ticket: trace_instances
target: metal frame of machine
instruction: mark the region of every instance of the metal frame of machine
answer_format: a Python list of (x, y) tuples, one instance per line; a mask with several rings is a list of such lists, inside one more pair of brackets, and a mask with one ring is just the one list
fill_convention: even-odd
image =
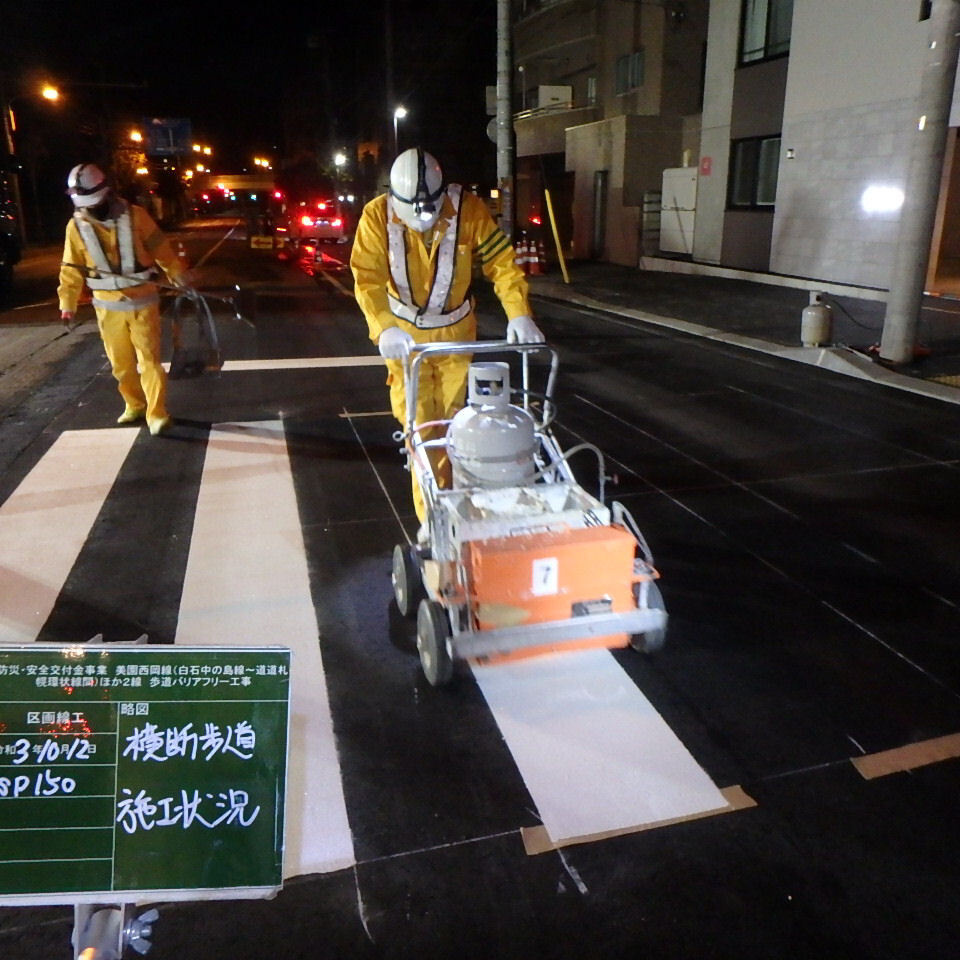
[[(422, 490), (427, 516), (417, 543), (397, 545), (393, 555), (392, 581), (397, 604), (403, 616), (417, 616), (417, 649), (428, 683), (438, 687), (452, 680), (455, 660), (493, 661), (571, 649), (630, 646), (651, 653), (665, 643), (667, 618), (650, 549), (628, 511), (620, 503), (604, 504), (605, 463), (601, 451), (588, 442), (563, 451), (550, 429), (556, 411), (553, 396), (558, 366), (557, 349), (541, 344), (495, 342), (415, 345), (405, 363), (407, 407), (403, 438), (408, 469), (413, 471)], [(523, 476), (500, 479), (496, 472), (512, 454), (489, 457), (495, 478), (485, 481), (463, 467), (456, 450), (456, 420), (427, 424), (415, 423), (421, 364), (428, 358), (444, 354), (488, 355), (519, 354), (522, 370), (521, 403), (508, 406), (508, 416), (522, 427), (524, 418), (530, 419), (530, 463), (520, 462)], [(599, 465), (599, 499), (577, 484), (567, 461), (584, 448), (593, 452)], [(486, 418), (482, 428), (497, 428), (498, 407), (474, 395), (474, 377), (507, 364), (473, 364), (471, 370), (469, 406)], [(532, 403), (529, 357), (536, 353), (550, 355), (544, 391)], [(444, 447), (454, 465), (454, 486), (442, 489), (428, 456)], [(445, 437), (425, 439), (425, 429), (448, 425)], [(509, 395), (509, 370), (503, 387)], [(508, 440), (515, 443), (515, 422)]]

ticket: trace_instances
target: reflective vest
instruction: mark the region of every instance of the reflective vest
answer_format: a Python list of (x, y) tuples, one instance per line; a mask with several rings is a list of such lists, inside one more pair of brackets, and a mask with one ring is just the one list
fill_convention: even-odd
[(100, 277), (86, 276), (86, 283), (91, 290), (117, 290), (138, 286), (150, 281), (155, 271), (152, 265), (145, 268), (138, 268), (134, 246), (132, 219), (129, 207), (125, 205), (122, 213), (116, 220), (117, 237), (120, 260), (119, 272), (115, 272), (105, 255), (97, 233), (90, 221), (78, 211), (74, 215), (78, 232), (99, 276)]
[(439, 242), (436, 259), (436, 267), (427, 301), (423, 306), (418, 305), (410, 289), (406, 253), (406, 225), (394, 219), (393, 198), (388, 194), (387, 207), (388, 258), (391, 277), (399, 296), (395, 297), (388, 291), (388, 302), (392, 313), (421, 329), (430, 329), (449, 326), (464, 318), (473, 309), (469, 298), (452, 310), (444, 311), (454, 278), (462, 189), (460, 184), (451, 184), (446, 191), (454, 209), (454, 214)]

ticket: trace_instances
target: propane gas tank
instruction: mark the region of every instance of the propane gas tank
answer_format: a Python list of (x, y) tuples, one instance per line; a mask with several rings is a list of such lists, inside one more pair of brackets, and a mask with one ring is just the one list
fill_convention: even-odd
[(471, 364), (468, 377), (468, 405), (455, 415), (448, 430), (447, 439), (455, 488), (520, 486), (531, 483), (535, 474), (534, 454), (537, 446), (534, 419), (524, 410), (509, 403), (510, 383), (509, 365), (504, 362), (482, 362)]
[(817, 346), (830, 343), (832, 336), (832, 311), (829, 305), (823, 302), (821, 292), (811, 291), (809, 297), (809, 304), (803, 309), (801, 319), (801, 342), (803, 346)]

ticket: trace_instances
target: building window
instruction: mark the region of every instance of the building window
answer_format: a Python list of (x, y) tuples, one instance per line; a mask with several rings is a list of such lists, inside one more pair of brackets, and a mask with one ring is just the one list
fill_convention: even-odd
[(644, 58), (644, 52), (642, 49), (618, 58), (616, 62), (615, 93), (619, 95), (627, 92), (632, 89), (643, 85), (645, 65)]
[(793, 0), (744, 0), (741, 39), (740, 64), (747, 64), (789, 53), (793, 8)]
[(772, 208), (775, 201), (781, 140), (779, 136), (739, 140), (732, 143), (729, 189), (729, 207), (745, 209)]
[(930, 19), (932, 11), (932, 0), (921, 0), (919, 16), (918, 21), (922, 21)]
[(586, 104), (592, 106), (597, 103), (597, 79), (594, 75), (587, 78), (586, 85)]

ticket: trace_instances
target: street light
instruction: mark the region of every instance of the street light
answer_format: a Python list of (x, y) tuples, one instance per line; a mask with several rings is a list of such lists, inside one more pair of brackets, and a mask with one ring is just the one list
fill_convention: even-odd
[(398, 143), (398, 121), (404, 119), (407, 115), (408, 112), (404, 106), (400, 105), (394, 110), (393, 117), (394, 147), (394, 155), (397, 156), (399, 152)]

